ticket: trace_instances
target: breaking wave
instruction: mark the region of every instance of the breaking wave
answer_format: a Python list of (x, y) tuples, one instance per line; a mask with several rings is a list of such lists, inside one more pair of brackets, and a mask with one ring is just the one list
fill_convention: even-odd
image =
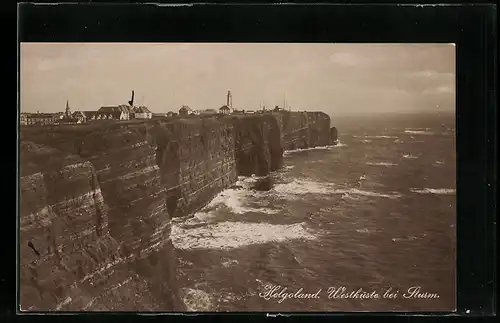
[(372, 197), (394, 198), (398, 198), (402, 196), (400, 194), (395, 192), (389, 193), (379, 193), (375, 192), (367, 191), (356, 189), (348, 189), (346, 192), (349, 194), (353, 194), (358, 195)]
[(414, 193), (424, 194), (428, 194), (447, 195), (454, 195), (456, 191), (455, 189), (449, 189), (443, 188), (437, 189), (427, 188), (421, 189), (411, 188), (410, 191)]
[(414, 131), (425, 131), (432, 130), (432, 128), (424, 128), (421, 127), (417, 128), (405, 128), (405, 130)]
[(174, 247), (181, 250), (200, 249), (217, 249), (226, 250), (243, 247), (254, 244), (261, 244), (271, 242), (280, 242), (297, 239), (313, 240), (317, 237), (305, 229), (304, 223), (300, 223), (288, 225), (274, 225), (267, 223), (227, 222), (219, 222), (221, 223), (212, 224), (201, 227), (191, 228), (184, 228), (180, 226), (173, 225), (171, 235)]
[(367, 162), (366, 165), (377, 166), (385, 166), (387, 167), (392, 166), (396, 166), (399, 165), (394, 163), (388, 162)]
[(253, 183), (257, 180), (263, 178), (255, 176), (251, 177), (247, 177), (239, 176), (236, 184), (239, 188), (226, 189), (218, 194), (203, 208), (188, 218), (177, 218), (172, 220), (173, 223), (183, 223), (187, 225), (199, 224), (204, 223), (208, 223), (213, 220), (218, 211), (225, 209), (235, 214), (242, 214), (251, 212), (255, 212), (269, 214), (275, 214), (280, 212), (281, 210), (262, 207), (256, 208), (245, 205), (246, 202), (258, 196), (259, 192), (253, 191), (250, 188)]
[(205, 209), (209, 210), (217, 209), (223, 207), (227, 208), (232, 212), (236, 214), (243, 214), (249, 212), (257, 212), (271, 214), (279, 213), (279, 210), (263, 208), (255, 208), (244, 206), (243, 202), (247, 200), (251, 197), (258, 193), (254, 192), (247, 189), (227, 189), (218, 194), (207, 206)]
[(365, 136), (365, 138), (382, 139), (382, 138), (387, 139), (396, 139), (399, 137), (395, 136), (380, 135), (378, 136)]
[(371, 233), (380, 232), (377, 230), (370, 230), (366, 228), (362, 228), (364, 229), (356, 229), (356, 232), (361, 233)]
[(417, 236), (408, 236), (400, 238), (392, 238), (393, 243), (394, 242), (401, 241), (410, 241), (422, 239), (426, 237), (426, 236), (425, 232), (424, 234)]
[(223, 267), (230, 267), (236, 265), (240, 264), (239, 263), (237, 260), (231, 259), (232, 260), (228, 260), (224, 261), (221, 263)]
[(308, 180), (295, 179), (291, 182), (287, 183), (276, 184), (273, 189), (273, 191), (281, 195), (287, 195), (292, 194), (292, 195), (315, 194), (330, 194), (335, 186), (333, 183), (325, 183)]
[(294, 153), (306, 151), (321, 150), (329, 150), (333, 148), (340, 147), (344, 147), (348, 145), (342, 143), (339, 141), (338, 143), (334, 145), (320, 146), (308, 148), (306, 148), (300, 149), (302, 148), (291, 150), (287, 150), (282, 154), (285, 156)]
[(186, 306), (186, 310), (190, 312), (192, 311), (197, 312), (211, 311), (213, 306), (213, 300), (211, 296), (206, 292), (202, 290), (198, 289), (188, 288), (182, 288), (181, 293), (183, 301)]
[(296, 179), (289, 183), (278, 184), (272, 189), (282, 197), (291, 198), (295, 196), (308, 194), (325, 195), (325, 196), (342, 194), (342, 199), (349, 199), (356, 200), (359, 199), (351, 195), (356, 195), (372, 197), (395, 198), (401, 197), (399, 193), (393, 193), (387, 194), (368, 191), (352, 188), (346, 188), (338, 187), (332, 183), (325, 183), (308, 180), (302, 180)]
[(419, 156), (415, 156), (410, 154), (405, 154), (401, 157), (408, 159), (415, 159), (419, 158)]
[(359, 200), (359, 198), (354, 196), (349, 195), (351, 194), (345, 193), (343, 194), (342, 194), (341, 198), (345, 200), (355, 200), (355, 201)]
[[(379, 135), (370, 135), (358, 136), (354, 135), (353, 137), (355, 138), (362, 139), (395, 139), (399, 138), (397, 136)], [(362, 140), (363, 142), (366, 140)], [(371, 140), (368, 141), (371, 142)]]
[(411, 134), (428, 135), (434, 135), (434, 133), (429, 131), (421, 130), (406, 130), (403, 132)]

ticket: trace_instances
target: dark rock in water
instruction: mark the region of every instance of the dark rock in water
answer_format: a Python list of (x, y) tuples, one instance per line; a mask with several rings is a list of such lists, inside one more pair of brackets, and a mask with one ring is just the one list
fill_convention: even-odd
[(336, 142), (338, 139), (338, 132), (336, 127), (332, 127), (330, 130), (331, 134), (331, 138), (332, 142)]
[(272, 178), (268, 176), (269, 177), (266, 177), (257, 181), (252, 187), (252, 189), (260, 191), (269, 191), (273, 186), (273, 182)]

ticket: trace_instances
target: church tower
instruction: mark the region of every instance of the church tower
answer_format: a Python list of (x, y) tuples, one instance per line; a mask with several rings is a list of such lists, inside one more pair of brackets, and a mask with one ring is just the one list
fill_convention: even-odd
[(66, 103), (65, 118), (71, 118), (72, 116), (71, 111), (70, 109), (68, 99)]

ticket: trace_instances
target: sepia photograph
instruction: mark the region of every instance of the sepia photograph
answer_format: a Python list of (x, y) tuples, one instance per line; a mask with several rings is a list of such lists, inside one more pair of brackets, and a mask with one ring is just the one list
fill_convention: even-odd
[(47, 43), (21, 42), (19, 54), (19, 137), (18, 292), (19, 312), (451, 312), (456, 310), (456, 210), (455, 43)]

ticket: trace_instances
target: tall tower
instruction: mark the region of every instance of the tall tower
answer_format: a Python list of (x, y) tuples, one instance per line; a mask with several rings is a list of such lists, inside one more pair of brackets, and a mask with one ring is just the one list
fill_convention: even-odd
[(231, 91), (228, 91), (227, 96), (227, 104), (226, 104), (232, 111), (232, 96)]
[(130, 106), (133, 106), (134, 102), (134, 90), (132, 90), (132, 94), (130, 102), (129, 100), (128, 102)]
[(67, 118), (71, 118), (71, 111), (70, 109), (68, 99), (66, 103), (65, 116)]

